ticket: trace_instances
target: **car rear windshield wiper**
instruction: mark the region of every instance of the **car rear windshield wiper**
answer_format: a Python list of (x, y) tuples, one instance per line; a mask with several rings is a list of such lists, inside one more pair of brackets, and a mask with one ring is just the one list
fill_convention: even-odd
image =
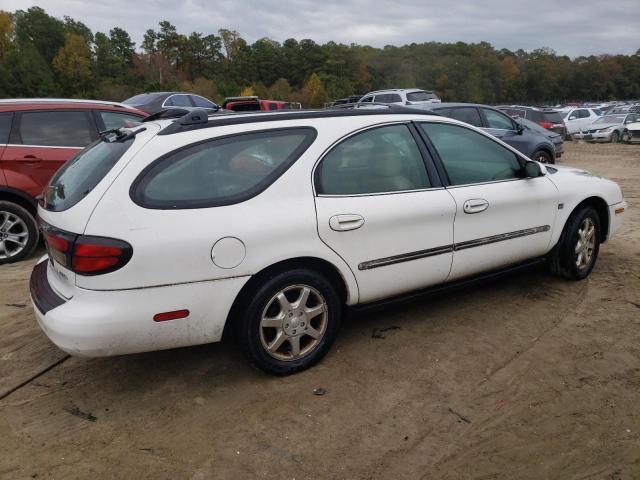
[[(122, 127), (119, 127), (98, 132), (103, 141), (110, 142), (123, 142), (129, 140), (133, 138), (139, 133), (146, 130), (146, 126), (137, 130), (125, 131), (122, 130)], [(113, 133), (114, 137), (110, 137)]]

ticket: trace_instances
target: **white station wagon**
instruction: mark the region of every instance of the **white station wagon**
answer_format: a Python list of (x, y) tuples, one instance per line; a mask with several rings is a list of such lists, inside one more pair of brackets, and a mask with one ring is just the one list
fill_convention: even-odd
[(233, 332), (243, 351), (255, 365), (269, 373), (286, 374), (305, 369), (320, 360), (331, 346), (346, 308), (464, 284), (546, 260), (552, 272), (574, 280), (584, 279), (594, 267), (600, 246), (619, 229), (626, 206), (619, 185), (581, 170), (537, 164), (478, 128), (450, 119), (391, 105), (388, 109), (331, 110), (211, 115), (196, 110), (178, 119), (154, 120), (106, 135), (69, 161), (52, 179), (38, 210), (48, 252), (34, 268), (29, 287), (40, 327), (57, 346), (75, 356), (106, 356), (171, 348), (220, 341), (224, 331)]

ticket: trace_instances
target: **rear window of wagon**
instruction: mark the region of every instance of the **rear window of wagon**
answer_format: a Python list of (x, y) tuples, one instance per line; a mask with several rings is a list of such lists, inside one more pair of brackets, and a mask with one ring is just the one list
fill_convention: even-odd
[(212, 139), (190, 145), (164, 155), (146, 168), (133, 183), (130, 192), (132, 200), (142, 207), (154, 209), (185, 209), (214, 207), (239, 203), (261, 193), (280, 177), (304, 152), (315, 141), (316, 131), (310, 127), (295, 127), (266, 131), (250, 132)]
[(47, 210), (54, 211), (61, 211), (69, 209), (90, 193), (118, 161), (133, 143), (135, 138), (131, 137), (123, 141), (115, 141), (99, 140), (90, 145), (66, 162), (50, 181), (49, 185), (45, 188), (42, 207)]

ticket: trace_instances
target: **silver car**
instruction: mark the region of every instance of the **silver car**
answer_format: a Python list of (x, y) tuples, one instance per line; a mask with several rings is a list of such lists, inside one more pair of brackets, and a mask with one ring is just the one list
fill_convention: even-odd
[(586, 128), (573, 135), (573, 138), (577, 140), (584, 140), (592, 142), (602, 142), (617, 143), (622, 139), (626, 125), (640, 121), (640, 114), (636, 113), (620, 113), (618, 114), (608, 114), (601, 117), (595, 121)]
[(419, 108), (424, 105), (435, 103), (440, 103), (441, 99), (432, 91), (414, 88), (412, 89), (392, 89), (373, 91), (366, 94), (357, 102), (358, 104), (377, 103), (392, 104), (396, 104)]

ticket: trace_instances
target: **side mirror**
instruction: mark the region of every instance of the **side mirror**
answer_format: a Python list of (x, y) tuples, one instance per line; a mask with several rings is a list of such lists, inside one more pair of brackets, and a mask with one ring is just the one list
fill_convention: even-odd
[(524, 127), (521, 124), (517, 123), (516, 126), (516, 131), (518, 135), (522, 135), (524, 131)]
[(537, 162), (531, 161), (527, 161), (524, 168), (524, 174), (526, 178), (534, 178), (539, 177), (543, 175), (542, 170), (540, 166)]
[(574, 116), (571, 116), (567, 119), (570, 120), (574, 120), (578, 117)]

